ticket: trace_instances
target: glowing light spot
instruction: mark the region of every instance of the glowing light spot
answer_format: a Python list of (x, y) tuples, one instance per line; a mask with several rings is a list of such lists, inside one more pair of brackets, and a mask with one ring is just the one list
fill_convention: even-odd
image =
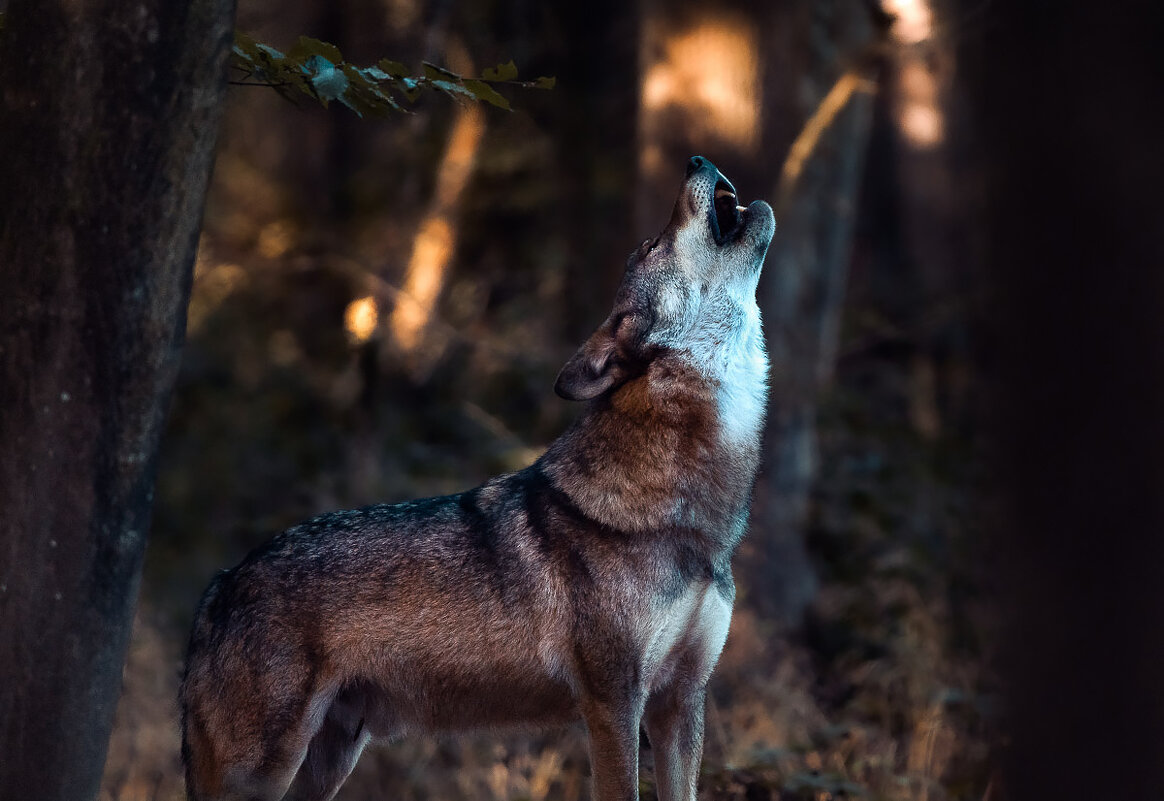
[(940, 143), (944, 137), (944, 117), (939, 106), (939, 89), (936, 77), (921, 59), (911, 57), (902, 63), (900, 80), (901, 96), (897, 116), (902, 132), (911, 144), (919, 148), (930, 148)]
[(756, 34), (754, 28), (741, 21), (726, 19), (708, 19), (687, 30), (665, 38), (661, 54), (646, 66), (641, 86), (641, 104), (646, 114), (660, 114), (670, 109), (683, 112), (687, 135), (695, 142), (721, 140), (745, 150), (753, 150), (758, 143), (760, 126), (759, 113), (760, 106)]
[(882, 5), (883, 10), (895, 18), (891, 28), (891, 35), (901, 44), (917, 44), (930, 38), (933, 32), (933, 11), (927, 0), (883, 0)]
[(407, 30), (415, 23), (420, 13), (416, 0), (383, 0), (388, 19), (390, 29), (397, 30)]
[(199, 331), (209, 316), (233, 293), (246, 285), (248, 278), (246, 271), (239, 265), (231, 263), (220, 263), (195, 274), (187, 316), (188, 331), (193, 334)]
[(895, 117), (905, 140), (916, 149), (928, 149), (939, 145), (944, 138), (944, 121), (938, 81), (924, 53), (927, 44), (934, 37), (934, 12), (929, 0), (882, 0), (882, 9), (895, 17), (890, 33), (899, 44), (900, 92), (895, 104)]
[(903, 131), (911, 142), (915, 145), (922, 148), (931, 147), (942, 142), (944, 130), (942, 114), (932, 106), (916, 103), (909, 103), (902, 109), (899, 120)]
[(277, 258), (283, 255), (291, 248), (293, 229), (288, 221), (276, 221), (263, 227), (259, 234), (256, 246), (258, 253), (265, 258)]
[(379, 309), (376, 299), (370, 295), (350, 302), (346, 308), (344, 316), (344, 324), (346, 332), (354, 343), (363, 343), (370, 339), (377, 327), (379, 320)]

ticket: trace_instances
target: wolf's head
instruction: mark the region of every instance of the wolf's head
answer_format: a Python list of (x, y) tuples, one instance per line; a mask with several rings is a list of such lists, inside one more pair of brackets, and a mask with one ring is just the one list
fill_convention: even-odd
[(630, 258), (610, 316), (567, 363), (556, 380), (555, 391), (564, 398), (580, 401), (598, 397), (647, 372), (650, 364), (664, 354), (681, 359), (716, 388), (721, 421), (726, 429), (763, 413), (767, 367), (755, 294), (762, 263), (776, 227), (770, 205), (758, 199), (745, 208), (738, 205), (735, 189), (710, 161), (699, 156), (691, 158), (670, 222), (656, 238), (645, 240)]

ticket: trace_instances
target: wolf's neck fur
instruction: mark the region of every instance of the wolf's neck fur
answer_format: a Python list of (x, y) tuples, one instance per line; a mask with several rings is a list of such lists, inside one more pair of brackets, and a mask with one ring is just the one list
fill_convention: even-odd
[(700, 326), (704, 336), (692, 337), (688, 347), (692, 364), (714, 387), (722, 436), (730, 447), (752, 443), (759, 437), (764, 421), (767, 404), (768, 360), (761, 328), (759, 308), (754, 300), (754, 286), (749, 297), (729, 305), (730, 311), (716, 312), (720, 319)]
[(589, 405), (577, 422), (550, 446), (540, 463), (543, 471), (589, 517), (612, 528), (632, 532), (680, 526), (700, 529), (730, 546), (742, 535), (759, 457), (759, 431), (762, 420), (762, 406), (745, 431), (741, 421), (723, 421), (720, 384), (690, 364), (690, 355), (671, 351), (654, 359), (646, 372)]

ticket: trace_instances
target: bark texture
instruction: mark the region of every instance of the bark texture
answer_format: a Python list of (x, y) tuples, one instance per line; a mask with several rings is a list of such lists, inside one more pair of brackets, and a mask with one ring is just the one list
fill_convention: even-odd
[(0, 42), (0, 453), (0, 754), (0, 798), (87, 799), (97, 795), (125, 655), (151, 509), (156, 447), (179, 362), (194, 255), (225, 89), (225, 65), (233, 23), (233, 0), (107, 0), (93, 3), (11, 0)]

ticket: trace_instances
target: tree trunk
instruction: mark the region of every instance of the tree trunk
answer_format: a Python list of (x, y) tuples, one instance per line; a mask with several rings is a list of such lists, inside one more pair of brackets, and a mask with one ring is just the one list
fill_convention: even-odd
[[(861, 5), (810, 3), (802, 9), (800, 26), (783, 26), (800, 32), (796, 43), (787, 40), (773, 45), (797, 55), (797, 74), (780, 78), (790, 100), (782, 107), (805, 127), (796, 144), (812, 144), (807, 150), (793, 150), (781, 176), (777, 204), (777, 228), (760, 291), (771, 364), (766, 460), (758, 488), (751, 545), (754, 558), (746, 560), (753, 604), (762, 612), (796, 628), (817, 591), (817, 579), (808, 557), (806, 542), (810, 492), (816, 476), (816, 411), (819, 394), (831, 377), (835, 361), (860, 178), (870, 127), (871, 95), (861, 87), (856, 72), (826, 101), (846, 71), (869, 59), (867, 51), (877, 35), (869, 9)], [(811, 87), (807, 105), (798, 105), (792, 98), (804, 98), (804, 87)], [(833, 98), (841, 105), (829, 107)]]
[(192, 266), (222, 104), (234, 0), (109, 0), (90, 4), (11, 0), (0, 45), (0, 394), (0, 705), (0, 798), (93, 799), (98, 790), (132, 617), (149, 519), (158, 439), (179, 362)]
[[(1164, 240), (1160, 233), (1160, 188), (1164, 181), (1164, 107), (1159, 101), (1164, 62), (1157, 27), (1143, 23), (1156, 8), (1143, 1), (1105, 10), (1090, 3), (998, 4), (966, 35), (958, 75), (968, 93), (977, 161), (970, 175), (985, 185), (977, 219), (985, 241), (978, 265), (990, 282), (980, 310), (980, 345), (989, 391), (991, 505), (984, 552), (997, 574), (1005, 645), (1001, 661), (1008, 700), (1003, 798), (1134, 799), (1159, 797), (1164, 783), (1164, 697), (1159, 690), (1164, 654), (1164, 535)], [(981, 7), (968, 0), (959, 9), (967, 20)]]
[[(626, 256), (651, 229), (628, 226), (635, 202), (627, 190), (633, 183), (636, 113), (634, 92), (626, 90), (627, 76), (635, 73), (638, 16), (635, 5), (617, 0), (597, 0), (586, 3), (562, 3), (559, 8), (562, 27), (570, 34), (551, 69), (558, 77), (554, 103), (544, 103), (545, 113), (554, 132), (566, 208), (561, 237), (566, 241), (566, 279), (570, 300), (562, 310), (563, 328), (568, 341), (584, 341), (605, 314), (623, 275)], [(596, 48), (602, 53), (602, 69), (596, 69), (593, 54)], [(666, 216), (650, 224), (660, 227)], [(600, 27), (593, 24), (595, 18), (605, 21)], [(599, 237), (595, 232), (614, 232)]]

